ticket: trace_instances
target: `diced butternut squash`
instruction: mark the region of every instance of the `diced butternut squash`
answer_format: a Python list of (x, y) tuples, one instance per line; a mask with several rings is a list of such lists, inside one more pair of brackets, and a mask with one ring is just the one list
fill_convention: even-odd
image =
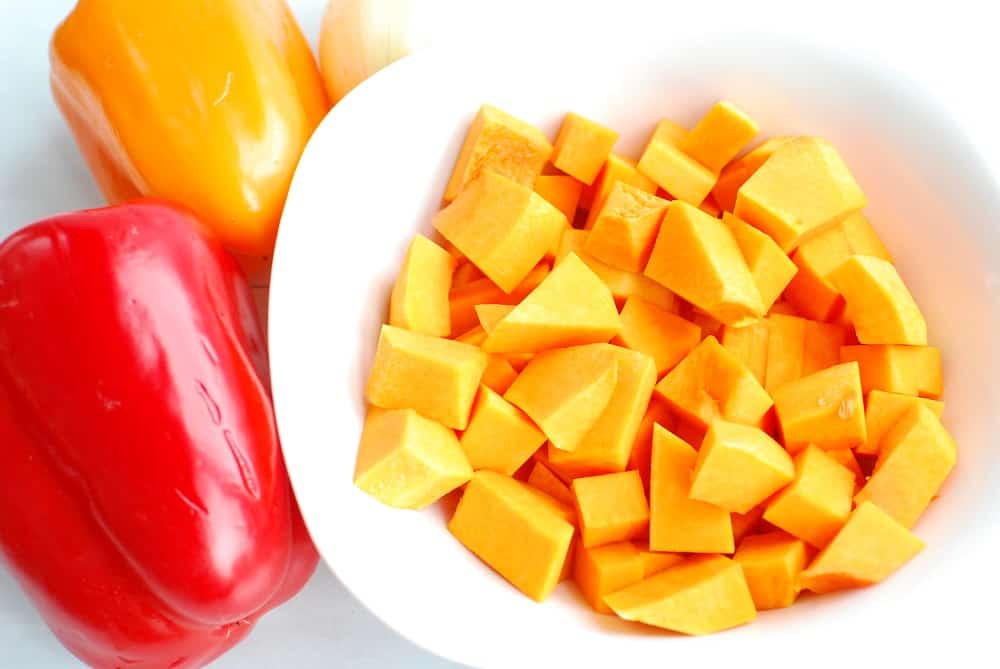
[(630, 297), (638, 297), (669, 311), (674, 310), (675, 298), (672, 292), (660, 284), (641, 273), (620, 270), (598, 260), (583, 250), (590, 231), (573, 229), (566, 232), (561, 241), (560, 249), (556, 257), (557, 263), (571, 253), (575, 253), (605, 284), (611, 292), (617, 305), (622, 305)]
[(408, 250), (391, 294), (389, 324), (432, 336), (447, 337), (451, 334), (448, 296), (450, 289), (455, 262), (450, 254), (432, 241), (419, 234), (414, 237)]
[(536, 460), (527, 479), (528, 484), (565, 504), (572, 506), (574, 503), (574, 498), (572, 492), (569, 487), (561, 480), (543, 463)]
[(480, 324), (485, 332), (488, 334), (493, 331), (497, 323), (505, 317), (514, 309), (514, 305), (498, 304), (480, 304), (475, 306), (475, 311)]
[(923, 346), (927, 345), (927, 327), (923, 315), (893, 265), (883, 259), (867, 256), (852, 256), (830, 274), (831, 281), (844, 297), (860, 344), (892, 344)]
[(856, 504), (871, 501), (905, 527), (912, 527), (936, 495), (954, 466), (957, 458), (957, 445), (933, 410), (919, 403), (910, 409), (884, 436), (881, 451), (873, 473), (865, 486), (855, 497)]
[(472, 552), (530, 598), (540, 602), (546, 599), (558, 582), (568, 556), (575, 531), (574, 525), (564, 519), (532, 489), (516, 480), (488, 470), (476, 472), (469, 483), (448, 526), (451, 533)]
[(846, 339), (846, 328), (840, 325), (824, 323), (778, 314), (768, 316), (769, 332), (765, 381), (765, 388), (770, 392), (787, 383), (838, 364), (840, 350)]
[(472, 470), (453, 431), (408, 409), (388, 410), (371, 407), (366, 418), (357, 454), (354, 481), (359, 488), (388, 506), (409, 509), (420, 509), (434, 502), (472, 478)]
[(856, 476), (821, 449), (810, 445), (795, 457), (795, 481), (768, 502), (763, 518), (768, 522), (820, 549), (826, 546), (843, 526), (851, 511)]
[(480, 304), (517, 304), (533, 291), (549, 273), (550, 265), (544, 262), (534, 267), (513, 292), (507, 294), (488, 278), (484, 277), (453, 288), (449, 296), (451, 324), (451, 333), (465, 333), (480, 323), (474, 307)]
[(432, 222), (435, 228), (506, 293), (512, 292), (555, 245), (568, 224), (566, 218), (561, 212), (531, 189), (493, 171), (485, 171), (465, 188), (453, 202), (435, 215)]
[(655, 127), (649, 141), (662, 141), (677, 145), (681, 144), (688, 135), (688, 130), (681, 125), (665, 117), (659, 121)]
[(504, 395), (505, 399), (523, 411), (539, 426), (554, 447), (564, 450), (574, 450), (608, 405), (618, 380), (618, 363), (616, 355), (608, 347), (599, 345), (586, 345), (553, 350), (537, 355), (525, 368)]
[(612, 152), (608, 157), (597, 178), (590, 187), (584, 189), (579, 204), (580, 208), (589, 210), (600, 209), (603, 204), (605, 198), (617, 182), (624, 182), (650, 193), (656, 193), (656, 184), (637, 170), (635, 161)]
[(648, 496), (650, 489), (650, 473), (654, 425), (658, 424), (666, 430), (672, 430), (674, 426), (674, 421), (672, 413), (667, 405), (657, 398), (651, 398), (639, 426), (633, 446), (629, 455), (627, 469), (633, 469), (639, 472)]
[(512, 476), (545, 441), (545, 436), (526, 415), (495, 392), (484, 386), (480, 390), (467, 428), (460, 437), (460, 444), (474, 470), (488, 469)]
[(754, 603), (742, 570), (738, 564), (722, 556), (697, 556), (615, 593), (605, 596), (605, 603), (621, 618), (689, 635), (702, 635), (717, 632), (751, 622), (757, 617)]
[(773, 391), (776, 413), (785, 446), (791, 453), (796, 453), (812, 442), (825, 450), (854, 447), (865, 442), (866, 436), (863, 398), (859, 370), (857, 363), (845, 363), (821, 371), (783, 385)]
[(683, 554), (645, 550), (646, 546), (639, 546), (639, 555), (643, 565), (643, 579), (663, 571), (678, 564), (684, 560)]
[(658, 377), (673, 369), (684, 357), (701, 342), (701, 329), (696, 325), (641, 298), (631, 297), (626, 300), (620, 314), (622, 329), (614, 342), (653, 357)]
[(463, 188), (478, 177), (484, 170), (490, 170), (507, 177), (519, 184), (530, 188), (554, 149), (543, 133), (535, 127), (490, 105), (483, 105), (469, 129), (444, 194), (444, 201), (449, 202), (455, 199)]
[(654, 361), (645, 354), (611, 345), (594, 345), (605, 347), (617, 359), (617, 382), (605, 409), (579, 442), (573, 450), (559, 449), (551, 442), (548, 454), (549, 461), (563, 472), (568, 472), (575, 476), (617, 472), (625, 470), (645, 409), (649, 404), (656, 379)]
[(752, 372), (731, 353), (722, 347), (714, 337), (707, 337), (656, 385), (655, 392), (680, 416), (704, 429), (715, 419), (720, 418), (730, 421), (759, 426), (773, 404), (772, 399), (756, 379)]
[(730, 514), (734, 541), (736, 546), (739, 546), (747, 536), (757, 533), (761, 522), (765, 507), (762, 505), (758, 505), (746, 513), (742, 514), (734, 513)]
[[(507, 391), (517, 377), (518, 373), (507, 359), (502, 356), (495, 354), (490, 354), (481, 381), (482, 385), (501, 395)], [(485, 338), (485, 330), (483, 333), (483, 341)]]
[(729, 101), (721, 101), (715, 104), (679, 144), (683, 151), (717, 175), (759, 132), (759, 128), (753, 120)]
[(934, 399), (939, 399), (943, 393), (943, 380), (941, 354), (936, 347), (921, 347), (882, 345), (855, 345), (842, 347), (840, 352), (841, 362), (855, 361), (859, 364), (862, 387), (865, 393), (874, 390), (879, 390)]
[(727, 325), (744, 325), (764, 316), (764, 307), (758, 289), (731, 230), (721, 221), (684, 202), (675, 202), (670, 206), (659, 231), (645, 274)]
[(541, 175), (536, 179), (534, 187), (535, 192), (561, 211), (566, 217), (568, 222), (572, 222), (575, 216), (579, 201), (584, 185), (578, 180), (569, 175)]
[[(770, 320), (763, 320), (741, 327), (723, 326), (721, 333), (721, 345), (751, 371), (760, 384), (764, 384), (767, 366), (770, 336)], [(625, 321), (623, 310), (623, 326)]]
[(593, 184), (618, 138), (618, 133), (594, 121), (570, 111), (565, 117), (553, 147), (552, 162), (555, 167), (588, 185)]
[(621, 323), (611, 292), (597, 276), (579, 257), (571, 253), (558, 263), (542, 282), (488, 333), (482, 347), (484, 351), (495, 353), (530, 353), (558, 347), (608, 341), (620, 331)]
[(940, 401), (877, 390), (873, 390), (867, 395), (865, 412), (867, 431), (867, 441), (856, 448), (858, 453), (867, 455), (878, 454), (883, 437), (908, 411), (918, 404), (923, 404), (940, 418), (944, 409), (944, 403)]
[(589, 254), (612, 267), (631, 272), (642, 272), (645, 267), (669, 203), (665, 200), (626, 183), (618, 182), (613, 187), (599, 210), (584, 247)]
[(371, 404), (386, 409), (414, 409), (426, 417), (455, 429), (465, 429), (488, 357), (474, 346), (455, 341), (415, 333), (385, 324), (381, 330), (374, 360), (367, 384), (366, 397)]
[(712, 171), (687, 154), (674, 142), (669, 140), (660, 133), (655, 133), (644, 150), (637, 165), (639, 172), (650, 179), (676, 199), (689, 203), (696, 207), (707, 197), (715, 184), (716, 176)]
[(803, 588), (819, 593), (869, 585), (882, 581), (915, 556), (924, 548), (923, 542), (912, 534), (902, 525), (871, 502), (863, 502), (851, 515), (845, 525), (825, 549), (821, 551), (801, 575), (800, 581)]
[(758, 170), (740, 187), (734, 211), (737, 216), (768, 234), (787, 252), (794, 250), (803, 241), (837, 224), (866, 205), (867, 200), (837, 150), (827, 141), (813, 137), (799, 137), (782, 143)]
[(721, 219), (730, 229), (745, 260), (759, 292), (765, 313), (769, 310), (788, 285), (798, 270), (791, 260), (769, 236), (728, 212)]
[(654, 425), (650, 477), (650, 509), (649, 546), (651, 550), (693, 553), (731, 553), (734, 549), (733, 529), (729, 513), (717, 506), (690, 498), (691, 480), (698, 454), (692, 447), (659, 425)]
[(574, 479), (571, 487), (575, 497), (582, 543), (586, 549), (642, 536), (647, 530), (649, 522), (649, 508), (640, 478), (635, 471), (622, 472)]
[(698, 454), (691, 482), (690, 497), (735, 513), (745, 513), (794, 480), (795, 468), (791, 457), (777, 442), (759, 428), (717, 420), (710, 425)]
[(742, 156), (732, 161), (721, 170), (717, 181), (712, 191), (712, 196), (724, 212), (732, 212), (735, 207), (738, 190), (745, 182), (774, 152), (778, 147), (789, 139), (788, 137), (777, 137), (766, 140)]
[(607, 614), (613, 613), (603, 601), (604, 596), (638, 582), (644, 578), (644, 562), (637, 547), (630, 542), (624, 541), (593, 548), (581, 547), (576, 553), (573, 577), (585, 599), (596, 612)]
[(741, 566), (757, 610), (768, 610), (788, 607), (794, 603), (799, 593), (798, 579), (807, 562), (807, 552), (805, 544), (801, 540), (779, 531), (747, 537), (740, 545), (733, 558)]

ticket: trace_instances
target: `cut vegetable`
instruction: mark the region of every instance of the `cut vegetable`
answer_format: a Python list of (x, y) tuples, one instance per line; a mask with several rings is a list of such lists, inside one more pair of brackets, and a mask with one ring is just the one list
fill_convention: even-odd
[(554, 166), (569, 175), (588, 185), (592, 184), (598, 175), (618, 138), (618, 133), (596, 122), (572, 112), (566, 115), (555, 142), (551, 159)]
[(416, 235), (408, 250), (391, 295), (389, 324), (432, 336), (447, 337), (451, 334), (449, 306), (449, 294), (455, 262), (451, 255), (439, 246), (422, 235)]
[(649, 509), (640, 478), (634, 470), (625, 472), (574, 479), (571, 487), (575, 497), (583, 547), (590, 548), (641, 536), (647, 531), (649, 520)]
[(505, 400), (500, 395), (486, 387), (481, 387), (467, 428), (461, 435), (460, 444), (467, 457), (472, 468), (476, 470), (487, 469), (511, 476), (545, 442), (545, 436), (524, 413)]
[(863, 397), (859, 369), (856, 363), (845, 363), (824, 370), (783, 385), (773, 392), (776, 413), (785, 447), (792, 453), (796, 453), (811, 443), (828, 450), (854, 447), (865, 442), (866, 438)]
[(807, 562), (807, 551), (804, 542), (780, 531), (747, 537), (740, 545), (733, 558), (741, 566), (757, 610), (784, 608), (792, 605), (798, 596), (799, 590), (798, 579)]

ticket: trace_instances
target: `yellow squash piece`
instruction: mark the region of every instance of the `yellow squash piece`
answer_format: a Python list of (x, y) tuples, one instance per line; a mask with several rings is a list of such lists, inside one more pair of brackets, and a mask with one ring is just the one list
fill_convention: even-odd
[(862, 389), (858, 365), (854, 363), (844, 363), (782, 385), (773, 392), (776, 413), (785, 446), (791, 453), (796, 453), (812, 442), (825, 450), (852, 448), (866, 441), (866, 430)]
[(785, 137), (777, 137), (766, 140), (740, 157), (735, 159), (723, 168), (712, 191), (712, 197), (723, 211), (732, 212), (735, 207), (738, 190), (755, 171), (768, 160), (776, 149), (791, 138)]
[(649, 546), (651, 550), (693, 553), (732, 553), (734, 549), (733, 528), (729, 512), (714, 505), (695, 500), (690, 497), (691, 481), (697, 457), (696, 450), (660, 425), (654, 425), (650, 474), (650, 509)]
[(855, 483), (855, 475), (825, 452), (815, 446), (810, 445), (795, 457), (795, 481), (769, 501), (763, 516), (764, 520), (820, 549), (826, 546), (844, 524), (850, 514)]
[(892, 264), (882, 259), (868, 256), (852, 256), (830, 274), (831, 281), (843, 295), (857, 334), (858, 341), (862, 344), (910, 345), (927, 346), (927, 327), (922, 313)]
[(881, 451), (872, 476), (855, 498), (857, 505), (870, 500), (906, 528), (913, 526), (938, 492), (956, 463), (957, 457), (957, 445), (933, 410), (919, 403), (910, 409), (884, 436)]
[(855, 361), (859, 364), (862, 388), (865, 393), (874, 390), (879, 390), (934, 399), (940, 398), (943, 393), (942, 363), (940, 350), (934, 347), (925, 347), (882, 345), (856, 345), (842, 347), (840, 353), (842, 362)]
[(775, 531), (764, 534), (747, 537), (740, 545), (733, 558), (741, 566), (757, 610), (766, 610), (789, 607), (794, 603), (799, 593), (798, 579), (807, 562), (807, 549), (802, 541), (781, 531)]
[(699, 556), (687, 559), (675, 566), (615, 593), (605, 596), (605, 603), (621, 618), (689, 635), (702, 635), (717, 632), (751, 622), (757, 617), (750, 591), (739, 564), (721, 556)]
[(388, 410), (371, 407), (366, 417), (356, 460), (354, 482), (359, 488), (388, 506), (409, 509), (420, 509), (434, 502), (469, 480), (474, 475), (453, 431), (408, 409)]
[(615, 343), (646, 354), (652, 357), (655, 363), (657, 376), (661, 376), (672, 369), (692, 350), (701, 342), (701, 329), (696, 325), (641, 298), (631, 297), (626, 300), (620, 314), (622, 328), (621, 333), (615, 338)]
[(558, 169), (588, 185), (593, 184), (618, 138), (618, 133), (594, 121), (570, 111), (565, 117), (554, 145), (551, 162)]
[(649, 520), (649, 508), (640, 477), (636, 471), (622, 472), (574, 479), (571, 487), (575, 498), (583, 547), (590, 548), (610, 543), (627, 540), (641, 536), (647, 531)]
[(561, 480), (542, 462), (536, 460), (527, 479), (528, 484), (540, 491), (547, 494), (561, 503), (572, 506), (574, 503), (574, 498), (572, 492), (569, 487)]
[(697, 456), (689, 494), (691, 499), (709, 503), (733, 513), (745, 513), (794, 480), (795, 468), (792, 459), (784, 449), (766, 433), (756, 427), (716, 420), (709, 427)]
[(711, 191), (716, 181), (716, 176), (712, 171), (684, 152), (672, 138), (667, 137), (661, 132), (656, 132), (646, 147), (637, 165), (639, 171), (676, 199), (690, 204), (696, 207), (702, 203)]
[(759, 133), (759, 127), (751, 118), (729, 101), (720, 101), (714, 105), (680, 143), (681, 149), (712, 172), (717, 174)]
[(597, 178), (590, 187), (584, 189), (579, 204), (580, 208), (589, 210), (593, 212), (600, 209), (605, 199), (617, 182), (623, 182), (653, 194), (656, 190), (656, 184), (637, 170), (635, 161), (612, 152), (608, 157)]
[(512, 476), (545, 441), (545, 436), (526, 415), (495, 392), (484, 386), (480, 390), (467, 428), (461, 435), (460, 444), (474, 470), (488, 469)]
[(545, 279), (506, 316), (497, 323), (482, 345), (484, 351), (495, 353), (531, 353), (553, 348), (598, 342), (607, 342), (621, 330), (621, 323), (611, 292), (577, 255), (571, 253), (558, 263)]
[(864, 207), (868, 201), (837, 151), (828, 141), (813, 137), (800, 137), (782, 143), (759, 169), (740, 187), (734, 211), (737, 216), (770, 235), (787, 253), (807, 239), (833, 226)]
[(478, 178), (482, 172), (489, 170), (505, 176), (519, 184), (531, 188), (552, 153), (553, 148), (543, 133), (535, 127), (490, 105), (483, 105), (471, 125), (458, 157), (444, 194), (445, 203), (454, 200), (466, 185)]
[(870, 455), (879, 453), (882, 440), (885, 434), (911, 409), (918, 404), (923, 404), (940, 418), (944, 409), (944, 403), (940, 401), (877, 390), (873, 390), (867, 395), (865, 412), (867, 431), (867, 439), (865, 443), (858, 446), (856, 450), (860, 454)]
[(609, 193), (599, 211), (584, 246), (586, 252), (601, 261), (615, 268), (631, 272), (642, 272), (648, 260), (669, 203), (665, 200), (626, 183), (618, 182)]
[(449, 253), (419, 233), (410, 245), (391, 294), (389, 324), (431, 336), (446, 337), (451, 335), (449, 296), (455, 262)]
[(722, 220), (730, 229), (744, 258), (760, 294), (764, 312), (768, 312), (796, 274), (798, 269), (791, 260), (769, 236), (728, 212), (723, 215)]
[(543, 496), (517, 480), (487, 470), (476, 473), (467, 486), (448, 527), (452, 534), (471, 551), (526, 595), (539, 602), (547, 598), (558, 583), (569, 553), (575, 531), (574, 525), (564, 519)]
[(924, 547), (924, 543), (883, 511), (870, 502), (863, 502), (851, 515), (845, 525), (829, 545), (818, 555), (801, 575), (800, 581), (803, 588), (819, 593), (869, 585), (882, 581), (918, 554)]
[(721, 221), (684, 202), (674, 202), (670, 206), (661, 226), (653, 251), (645, 270), (646, 275), (727, 325), (744, 325), (762, 317), (765, 311), (759, 290), (731, 230)]
[(576, 552), (573, 578), (587, 602), (596, 612), (606, 614), (612, 613), (603, 600), (604, 596), (638, 582), (644, 578), (644, 562), (637, 547), (629, 541), (623, 541), (593, 548), (582, 547)]
[(568, 224), (566, 218), (561, 212), (531, 189), (495, 172), (487, 170), (465, 188), (449, 205), (434, 216), (432, 223), (436, 230), (506, 293), (512, 292), (555, 245)]
[(608, 406), (618, 380), (618, 364), (616, 355), (609, 347), (600, 345), (586, 345), (553, 350), (537, 355), (525, 368), (504, 395), (505, 399), (525, 412), (542, 430), (554, 447), (564, 450), (574, 450)]
[(386, 409), (414, 409), (426, 417), (455, 429), (465, 429), (487, 361), (487, 356), (477, 348), (468, 344), (415, 333), (385, 324), (381, 330), (374, 360), (367, 384), (366, 397), (371, 404)]

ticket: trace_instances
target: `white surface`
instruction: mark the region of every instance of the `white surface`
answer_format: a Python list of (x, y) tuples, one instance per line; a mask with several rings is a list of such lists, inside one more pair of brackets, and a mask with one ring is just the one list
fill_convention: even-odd
[[(464, 20), (465, 29), (442, 25), (442, 41), (465, 40), (471, 53), (487, 50), (501, 58), (529, 44), (549, 44), (568, 70), (575, 64), (558, 49), (560, 36), (602, 30), (605, 35), (591, 39), (593, 48), (612, 51), (670, 40), (692, 27), (730, 25), (753, 31), (781, 26), (806, 41), (849, 45), (857, 54), (894, 64), (920, 80), (955, 111), (956, 119), (975, 137), (995, 169), (1000, 163), (1000, 134), (995, 119), (998, 97), (992, 83), (1000, 53), (992, 18), (969, 3), (949, 2), (945, 9), (923, 14), (909, 6), (901, 13), (897, 3), (847, 2), (829, 3), (771, 2), (658, 3), (630, 2), (602, 3), (592, 11), (553, 2), (525, 10), (526, 0), (506, 2), (469, 2), (472, 17)], [(72, 4), (67, 0), (0, 0), (0, 200), (4, 207), (4, 234), (47, 214), (100, 203), (100, 198), (49, 96), (47, 86), (47, 40), (51, 30)], [(397, 637), (362, 607), (328, 573), (320, 573), (300, 597), (264, 620), (250, 639), (220, 661), (216, 666), (261, 669), (273, 667), (451, 667)], [(993, 620), (985, 590), (997, 584), (993, 570), (979, 573), (979, 582), (961, 581), (961, 574), (977, 575), (972, 568), (951, 567), (917, 583), (917, 573), (900, 575), (900, 587), (913, 582), (911, 608), (924, 612), (923, 623), (906, 629), (889, 617), (877, 617), (874, 627), (908, 632), (909, 641), (942, 638), (936, 633), (958, 619), (970, 625), (969, 638), (990, 638), (992, 632), (977, 625)], [(79, 667), (55, 642), (8, 576), (0, 571), (0, 667)], [(920, 532), (928, 536), (950, 516), (957, 537), (990, 498), (985, 495), (952, 515), (937, 510)], [(831, 617), (826, 642), (810, 650), (809, 661), (815, 666), (827, 666), (825, 650), (845, 645), (835, 626), (860, 614), (862, 605)], [(314, 39), (322, 4), (320, 0), (291, 1), (310, 38)], [(974, 536), (966, 534), (962, 544), (946, 546), (958, 561), (987, 553), (990, 528), (978, 535), (983, 545), (973, 546)], [(918, 263), (910, 256), (907, 273), (925, 289), (940, 276), (912, 271)], [(981, 370), (969, 375), (971, 391), (995, 392)], [(404, 566), (411, 547), (401, 540), (395, 545), (393, 570)], [(943, 152), (927, 165), (913, 165), (915, 170), (954, 165), (955, 157)], [(431, 628), (443, 625), (431, 602), (418, 602)], [(917, 151), (934, 146), (939, 137), (916, 134), (909, 138)], [(967, 458), (962, 466), (980, 490), (989, 472), (975, 470)], [(353, 436), (346, 429), (331, 446), (354, 452)], [(984, 226), (996, 224), (985, 216), (986, 201), (972, 203), (978, 213), (970, 218)], [(878, 608), (884, 589), (851, 598)], [(564, 657), (578, 656), (577, 664), (590, 665), (576, 642), (563, 649)], [(943, 329), (959, 325), (932, 318), (935, 336), (941, 338)], [(783, 647), (792, 636), (767, 627)], [(942, 591), (952, 594), (944, 605), (927, 594)], [(357, 229), (366, 223), (334, 221), (333, 226)], [(404, 237), (392, 235), (389, 248), (401, 250)], [(816, 80), (817, 89), (840, 86), (840, 82)], [(896, 109), (901, 127), (909, 120), (905, 109)], [(780, 667), (780, 652), (772, 647), (767, 654)], [(930, 255), (919, 263), (925, 267), (942, 261)], [(397, 109), (406, 111), (408, 100), (394, 101)], [(422, 90), (416, 97), (437, 95), (437, 90)], [(983, 364), (995, 364), (996, 355), (990, 352)], [(860, 660), (867, 650), (852, 643)], [(700, 649), (716, 642), (684, 644)], [(594, 78), (586, 86), (601, 87), (605, 84)], [(407, 175), (423, 187), (426, 178)], [(381, 165), (372, 167), (373, 179), (380, 175)], [(495, 46), (483, 46), (490, 37), (497, 38)], [(479, 615), (478, 609), (468, 608), (470, 618)], [(883, 647), (906, 647), (886, 642)], [(331, 224), (320, 219), (317, 228)]]

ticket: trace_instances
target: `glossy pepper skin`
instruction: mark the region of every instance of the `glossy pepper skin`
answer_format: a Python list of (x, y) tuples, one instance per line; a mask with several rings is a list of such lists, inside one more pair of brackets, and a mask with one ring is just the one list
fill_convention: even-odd
[(148, 195), (182, 203), (208, 224), (231, 251), (242, 256), (268, 256), (271, 252), (280, 215), (294, 169), (309, 137), (329, 107), (313, 54), (284, 0), (80, 0), (54, 34), (50, 50), (52, 91), (99, 185), (111, 204)]
[(53, 631), (68, 649), (93, 667), (155, 669), (200, 667), (238, 642), (262, 614), (297, 593), (315, 569), (317, 558), (294, 501), (281, 455), (270, 401), (263, 339), (245, 279), (230, 255), (192, 215), (167, 203), (148, 201), (54, 217), (13, 234), (0, 247), (0, 552)]

